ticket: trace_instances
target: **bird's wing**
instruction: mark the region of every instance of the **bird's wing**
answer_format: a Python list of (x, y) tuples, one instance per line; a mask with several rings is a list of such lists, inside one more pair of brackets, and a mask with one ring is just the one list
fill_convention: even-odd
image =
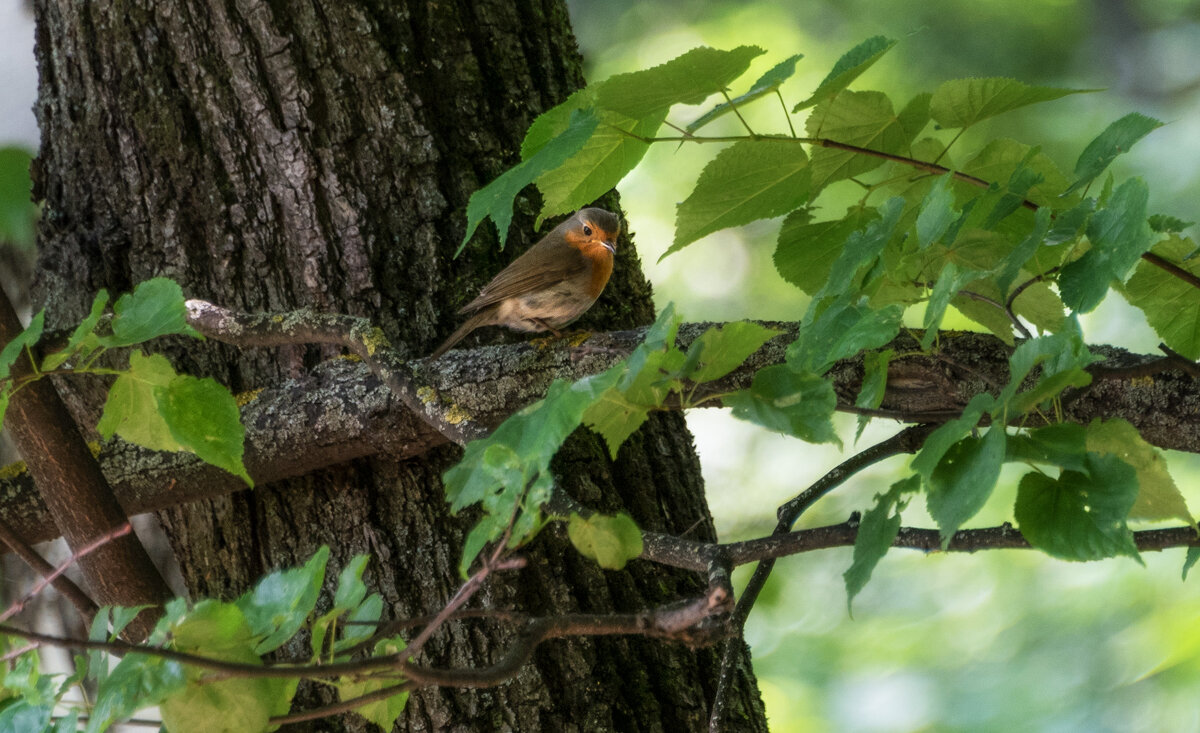
[(532, 248), (495, 276), (490, 283), (483, 288), (478, 296), (458, 312), (465, 313), (481, 309), (510, 298), (541, 290), (563, 281), (582, 274), (589, 268), (591, 262), (575, 248), (567, 248), (567, 252), (558, 251), (549, 256), (547, 251)]

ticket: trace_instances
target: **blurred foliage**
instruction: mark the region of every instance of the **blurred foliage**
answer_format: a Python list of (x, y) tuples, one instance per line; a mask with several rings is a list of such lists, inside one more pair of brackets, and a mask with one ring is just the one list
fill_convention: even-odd
[[(1200, 707), (1193, 692), (1200, 681), (1200, 587), (1180, 581), (1181, 551), (1145, 556), (1148, 571), (1127, 560), (1067, 564), (1032, 553), (1014, 552), (923, 558), (915, 554), (888, 554), (855, 604), (854, 621), (846, 614), (841, 574), (851, 561), (849, 548), (782, 560), (750, 620), (748, 632), (773, 731), (876, 731), (963, 730), (1144, 731), (1197, 729)], [(1200, 152), (1200, 9), (1193, 2), (1048, 2), (1016, 1), (871, 3), (864, 0), (644, 3), (618, 0), (602, 3), (574, 2), (571, 13), (591, 79), (652, 66), (702, 43), (724, 49), (751, 42), (773, 51), (751, 64), (751, 79), (793, 54), (805, 54), (784, 89), (791, 100), (814, 88), (844, 49), (876, 33), (900, 39), (889, 63), (870, 70), (861, 87), (912, 92), (963, 76), (1010, 76), (1032, 85), (1108, 89), (982, 124), (967, 135), (1037, 139), (1046, 155), (1067, 170), (1082, 146), (1113, 120), (1135, 111), (1170, 121), (1112, 166), (1118, 178), (1138, 173), (1152, 181), (1151, 209), (1195, 219), (1200, 177), (1194, 162)], [(673, 301), (694, 318), (798, 318), (807, 300), (779, 277), (770, 260), (779, 224), (762, 223), (710, 235), (672, 258), (656, 262), (672, 243), (674, 210), (703, 164), (666, 146), (655, 146), (619, 187), (640, 254), (661, 302)], [(806, 445), (744, 425), (715, 410), (689, 413), (705, 471), (713, 514), (726, 541), (769, 533), (776, 508), (842, 459), (823, 446)], [(907, 464), (898, 458), (866, 472), (812, 509), (801, 522), (809, 526), (842, 521), (901, 475)], [(1090, 340), (1152, 352), (1158, 342), (1140, 314), (1111, 298), (1083, 321)], [(1016, 493), (1016, 473), (1006, 469), (999, 487), (970, 526), (985, 526), (1006, 519)], [(1168, 453), (1173, 475), (1194, 504), (1200, 456)], [(906, 525), (933, 526), (922, 503), (916, 502), (902, 514)], [(764, 124), (780, 111), (764, 104), (747, 109), (749, 125)], [(884, 438), (894, 426), (869, 425), (858, 447)], [(836, 424), (850, 453), (855, 420), (841, 415)], [(713, 135), (739, 129), (728, 114), (713, 127)], [(961, 327), (966, 323), (950, 311), (942, 327)], [(823, 202), (834, 213), (845, 203), (831, 196)]]

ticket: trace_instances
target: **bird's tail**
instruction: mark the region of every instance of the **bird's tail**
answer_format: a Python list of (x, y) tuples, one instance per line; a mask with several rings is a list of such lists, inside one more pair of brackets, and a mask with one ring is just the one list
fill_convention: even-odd
[(482, 326), (491, 325), (494, 314), (493, 309), (486, 309), (470, 317), (439, 346), (429, 357), (431, 361), (437, 359), (475, 329)]

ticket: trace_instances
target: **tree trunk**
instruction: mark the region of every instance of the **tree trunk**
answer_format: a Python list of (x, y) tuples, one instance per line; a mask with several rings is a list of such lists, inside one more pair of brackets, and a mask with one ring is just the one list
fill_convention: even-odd
[[(186, 294), (250, 312), (306, 308), (368, 316), (415, 358), (427, 353), (456, 323), (455, 311), (500, 267), (536, 239), (534, 197), (519, 200), (509, 249), (499, 253), (490, 227), (456, 260), (468, 195), (516, 161), (520, 140), (533, 118), (583, 84), (578, 54), (562, 2), (527, 0), (466, 3), (141, 0), (72, 4), (38, 0), (37, 50), (41, 79), (37, 110), (43, 133), (34, 193), (45, 200), (35, 297), (53, 327), (66, 328), (83, 316), (95, 290), (125, 291), (141, 280), (162, 274), (180, 281)], [(472, 518), (449, 517), (439, 475), (459, 457), (457, 448), (442, 448), (413, 461), (368, 460), (165, 512), (161, 516), (192, 596), (232, 597), (270, 569), (299, 565), (324, 543), (332, 547), (331, 578), (354, 553), (372, 554), (366, 581), (383, 595), (393, 619), (429, 614), (444, 605), (457, 586), (461, 542)], [(414, 694), (398, 727), (405, 730), (697, 730), (705, 727), (719, 660), (713, 649), (696, 650), (635, 638), (545, 643), (516, 680), (489, 690), (427, 689)], [(576, 434), (556, 460), (562, 487), (596, 509), (625, 508), (645, 528), (709, 538), (713, 531), (689, 434), (681, 416), (654, 416), (611, 462), (595, 435)], [(635, 562), (626, 572), (605, 572), (569, 548), (560, 529), (550, 529), (529, 550), (526, 570), (490, 580), (478, 603), (542, 614), (571, 611), (632, 611), (700, 592), (704, 579)], [(159, 345), (179, 370), (214, 377), (238, 393), (275, 383), (335, 354), (318, 348), (236, 350), (216, 344), (178, 339)], [(623, 238), (613, 282), (581, 325), (610, 329), (650, 321), (654, 308), (632, 244)], [(481, 667), (497, 660), (511, 638), (510, 627), (451, 623), (426, 647), (428, 664)], [(747, 654), (734, 684), (731, 729), (766, 730)], [(94, 426), (97, 394), (76, 384), (68, 386), (77, 416)], [(322, 729), (363, 729), (363, 719), (350, 715), (317, 724)], [(314, 686), (297, 698), (308, 707), (333, 697)], [(472, 340), (502, 338), (494, 328)]]

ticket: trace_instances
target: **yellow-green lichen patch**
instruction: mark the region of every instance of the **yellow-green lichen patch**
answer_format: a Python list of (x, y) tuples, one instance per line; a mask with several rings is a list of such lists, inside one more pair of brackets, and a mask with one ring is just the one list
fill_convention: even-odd
[(256, 399), (262, 391), (262, 388), (246, 391), (235, 395), (235, 402), (238, 407), (243, 407)]

